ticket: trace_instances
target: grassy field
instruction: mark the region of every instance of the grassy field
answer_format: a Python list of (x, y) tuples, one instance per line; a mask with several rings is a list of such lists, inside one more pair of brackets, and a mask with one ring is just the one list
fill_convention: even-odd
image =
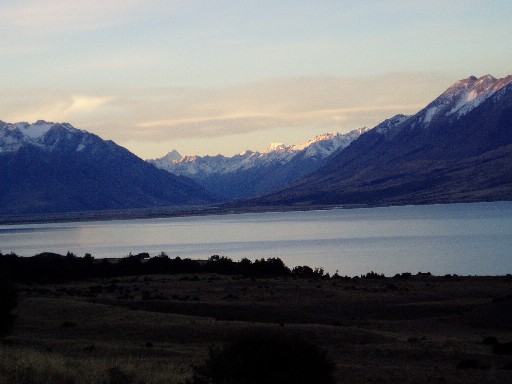
[(338, 383), (512, 383), (512, 355), (493, 353), (493, 345), (483, 340), (491, 336), (503, 343), (512, 341), (512, 277), (456, 277), (413, 276), (408, 278), (373, 279), (369, 278), (312, 279), (288, 277), (260, 278), (206, 274), (193, 275), (177, 274), (95, 279), (73, 283), (20, 285), (15, 327), (0, 347), (0, 383), (183, 383), (192, 375), (192, 366), (200, 364), (207, 358), (209, 347), (221, 345), (240, 333), (251, 330), (298, 334), (323, 349), (336, 366), (335, 375)]

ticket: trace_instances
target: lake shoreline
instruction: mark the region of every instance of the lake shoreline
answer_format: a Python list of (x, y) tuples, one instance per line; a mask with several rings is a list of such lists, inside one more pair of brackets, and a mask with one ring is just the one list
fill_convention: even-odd
[(315, 205), (269, 206), (256, 206), (252, 207), (232, 206), (228, 203), (220, 205), (208, 206), (191, 206), (126, 209), (122, 210), (109, 210), (40, 214), (12, 215), (0, 215), (0, 225), (36, 224), (76, 222), (151, 219), (181, 217), (193, 217), (256, 213), (294, 212), (322, 210), (345, 209), (377, 208), (382, 207), (407, 206), (420, 206), (443, 205), (488, 203), (499, 202), (508, 202), (512, 200), (483, 201), (475, 200), (469, 201), (437, 202), (427, 202), (420, 204), (379, 204), (375, 205), (369, 204), (349, 204)]
[(332, 205), (298, 206), (259, 207), (241, 208), (228, 208), (215, 206), (201, 207), (167, 207), (146, 209), (144, 208), (138, 209), (94, 211), (42, 214), (12, 215), (8, 215), (0, 216), (0, 225), (35, 224), (77, 222), (127, 220), (168, 218), (179, 217), (209, 216), (252, 213), (263, 213), (286, 212), (341, 209), (351, 209), (366, 208), (385, 207), (385, 205), (376, 206), (359, 204), (357, 205)]

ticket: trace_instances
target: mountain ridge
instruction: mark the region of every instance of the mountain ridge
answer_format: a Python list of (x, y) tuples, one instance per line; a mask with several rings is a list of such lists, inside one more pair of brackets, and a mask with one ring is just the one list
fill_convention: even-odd
[[(344, 135), (336, 133), (320, 135), (304, 143), (290, 146), (276, 142), (263, 152), (246, 151), (232, 157), (218, 156), (181, 156), (176, 150), (159, 159), (145, 161), (115, 143), (74, 127), (68, 123), (55, 123), (39, 120), (34, 123), (0, 123), (0, 214), (37, 214), (212, 204), (220, 201), (239, 200), (227, 206), (234, 207), (364, 205), (422, 204), (512, 199), (512, 75), (499, 79), (487, 74), (479, 78), (472, 76), (456, 82), (413, 116), (397, 115), (385, 120), (371, 129), (361, 128)], [(176, 175), (152, 165), (158, 160), (184, 172)], [(183, 176), (187, 172), (197, 180)]]
[(62, 124), (39, 121), (33, 124), (25, 123), (12, 124), (1, 122), (0, 130), (0, 214), (25, 214), (139, 208), (147, 207), (211, 203), (217, 201), (215, 197), (188, 178), (171, 175), (147, 163), (113, 141), (105, 140), (91, 133), (77, 129), (66, 123)]
[[(495, 200), (512, 198), (512, 151), (512, 75), (501, 79), (485, 76), (478, 79), (473, 77), (457, 82), (416, 114), (408, 117), (402, 115), (386, 120), (362, 135), (327, 164), (310, 175), (286, 186), (273, 194), (241, 203), (246, 205), (373, 204), (381, 205), (396, 204)], [(469, 97), (473, 91), (481, 90), (474, 97)], [(488, 156), (494, 153), (497, 157), (493, 159)], [(479, 188), (486, 193), (478, 193)], [(477, 97), (481, 98), (475, 103)]]
[(345, 147), (367, 130), (367, 128), (359, 128), (345, 134), (341, 134), (336, 132), (318, 135), (304, 143), (288, 146), (281, 143), (272, 143), (268, 149), (262, 152), (247, 150), (231, 157), (221, 155), (213, 156), (182, 156), (174, 149), (162, 158), (148, 161), (158, 167), (174, 174), (186, 176), (191, 178), (209, 190), (228, 199), (233, 199), (265, 194), (316, 169), (325, 163), (327, 158)]

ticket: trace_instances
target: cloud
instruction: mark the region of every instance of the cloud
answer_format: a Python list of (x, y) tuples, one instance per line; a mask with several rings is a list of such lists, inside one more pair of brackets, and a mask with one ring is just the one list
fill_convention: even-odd
[(184, 118), (150, 121), (139, 123), (137, 126), (152, 134), (157, 133), (182, 130), (186, 136), (194, 136), (208, 133), (215, 136), (223, 136), (226, 132), (237, 133), (250, 132), (255, 130), (286, 126), (290, 127), (309, 124), (339, 126), (349, 121), (354, 116), (383, 113), (391, 114), (420, 109), (424, 104), (405, 104), (403, 105), (391, 105), (328, 109), (322, 109), (303, 112), (283, 111), (279, 113), (236, 113), (229, 115), (200, 116), (191, 118)]
[[(415, 73), (411, 74), (393, 74), (361, 79), (347, 79), (335, 77), (318, 76), (263, 80), (232, 87), (200, 89), (196, 88), (139, 88), (109, 89), (107, 94), (95, 89), (82, 92), (59, 90), (37, 89), (9, 91), (0, 96), (0, 107), (5, 113), (0, 119), (11, 122), (43, 119), (59, 122), (67, 121), (79, 128), (93, 132), (105, 139), (111, 139), (134, 150), (143, 157), (154, 157), (179, 142), (187, 153), (221, 153), (236, 152), (248, 148), (255, 149), (252, 144), (237, 148), (226, 149), (225, 143), (234, 143), (235, 138), (250, 137), (251, 143), (261, 139), (261, 146), (268, 142), (279, 141), (294, 144), (307, 140), (317, 134), (336, 131), (345, 132), (363, 126), (372, 127), (397, 113), (412, 114), (419, 110), (448, 87), (455, 80), (433, 73)], [(202, 144), (203, 148), (191, 148)]]
[[(49, 121), (60, 122), (69, 122), (73, 123), (76, 120), (81, 120), (85, 117), (90, 118), (91, 115), (97, 115), (99, 111), (115, 99), (109, 96), (92, 96), (76, 94), (66, 95), (58, 94), (49, 92), (46, 95), (26, 93), (24, 102), (11, 103), (10, 107), (5, 100), (0, 100), (0, 102), (5, 108), (15, 119), (11, 121), (20, 121), (20, 120), (32, 122), (42, 119)], [(15, 92), (9, 93), (11, 98), (17, 93)]]
[(204, 96), (199, 91), (196, 97), (188, 100), (175, 109), (168, 109), (163, 113), (159, 111), (151, 116), (156, 118), (139, 120), (131, 129), (133, 134), (139, 136), (141, 140), (165, 139), (171, 137), (214, 137), (287, 127), (291, 128), (309, 126), (316, 129), (345, 131), (365, 125), (372, 126), (387, 118), (399, 113), (415, 113), (445, 88), (438, 83), (443, 83), (445, 79), (438, 78), (434, 84), (429, 83), (435, 75), (428, 76), (428, 81), (420, 75), (388, 75), (369, 79), (359, 80), (344, 79), (333, 77), (312, 77), (281, 80), (268, 80), (247, 84), (243, 86), (206, 91)]

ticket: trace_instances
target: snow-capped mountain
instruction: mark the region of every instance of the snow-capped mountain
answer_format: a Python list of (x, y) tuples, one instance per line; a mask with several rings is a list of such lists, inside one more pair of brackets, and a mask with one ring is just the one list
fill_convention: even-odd
[(227, 157), (222, 155), (212, 156), (182, 156), (175, 150), (173, 150), (163, 157), (158, 159), (148, 161), (154, 164), (158, 167), (178, 175), (193, 176), (199, 174), (213, 174), (211, 173), (223, 174), (252, 168), (258, 166), (263, 166), (275, 163), (283, 164), (287, 163), (297, 155), (302, 152), (305, 157), (310, 158), (323, 158), (327, 157), (340, 148), (348, 146), (354, 139), (367, 130), (366, 128), (359, 128), (346, 134), (334, 133), (322, 134), (304, 143), (297, 145), (287, 146), (281, 143), (272, 143), (269, 148), (262, 152), (255, 152), (247, 150), (237, 155), (231, 157)]
[(11, 124), (0, 122), (0, 214), (19, 214), (133, 208), (205, 203), (214, 201), (214, 197), (188, 178), (175, 176), (154, 167), (111, 141), (105, 141), (93, 134), (75, 128), (69, 124), (38, 121), (34, 124), (24, 123)]
[(322, 134), (302, 144), (287, 146), (281, 143), (272, 143), (268, 149), (262, 152), (246, 151), (231, 157), (221, 155), (213, 156), (180, 156), (175, 149), (162, 158), (148, 161), (160, 168), (175, 174), (190, 177), (208, 189), (228, 199), (260, 195), (271, 191), (322, 166), (327, 158), (336, 152), (345, 148), (354, 140), (367, 130), (367, 128), (359, 128), (346, 134), (334, 133)]
[(398, 115), (381, 123), (355, 140), (348, 148), (331, 158), (327, 164), (307, 177), (298, 180), (275, 193), (246, 203), (259, 205), (302, 204), (416, 204), (463, 201), (506, 200), (512, 199), (512, 76), (498, 79), (488, 75), (478, 78), (473, 76), (455, 83), (418, 113), (412, 116)]
[(48, 150), (52, 150), (52, 147), (48, 143), (46, 134), (53, 128), (62, 132), (66, 131), (72, 134), (78, 133), (81, 131), (68, 124), (56, 124), (40, 120), (35, 123), (31, 124), (23, 122), (12, 124), (0, 121), (0, 153), (15, 152), (19, 150), (24, 145), (31, 145)]
[(512, 75), (506, 77), (501, 79), (497, 79), (490, 75), (486, 75), (479, 78), (472, 76), (457, 82), (451, 86), (442, 94), (416, 115), (417, 123), (427, 128), (433, 120), (446, 119), (454, 121), (460, 118), (476, 108), (489, 98), (511, 83), (512, 83)]
[(373, 129), (380, 134), (384, 134), (388, 132), (392, 132), (394, 128), (403, 122), (407, 120), (410, 116), (399, 114), (391, 118), (387, 119), (378, 125)]

